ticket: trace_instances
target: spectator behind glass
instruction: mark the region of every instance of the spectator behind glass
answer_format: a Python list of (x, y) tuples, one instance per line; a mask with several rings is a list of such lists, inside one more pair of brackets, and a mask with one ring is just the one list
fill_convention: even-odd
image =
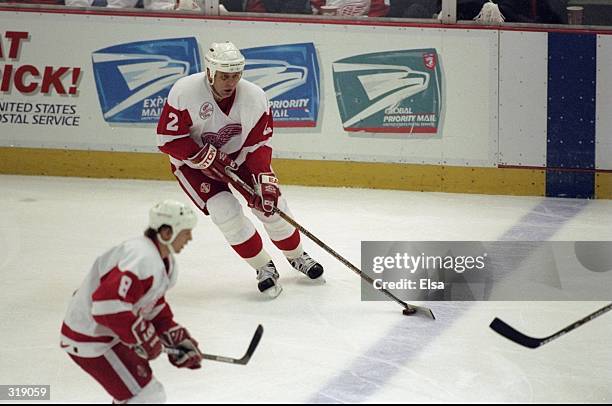
[(545, 24), (567, 24), (567, 12), (566, 8), (568, 4), (568, 0), (548, 0), (544, 1), (537, 1), (537, 22)]
[(415, 18), (430, 19), (441, 10), (441, 2), (438, 0), (390, 0), (390, 10), (386, 17), (405, 18)]
[[(144, 9), (155, 10), (172, 10), (176, 8), (177, 4), (177, 0), (143, 0)], [(107, 8), (133, 8), (137, 7), (139, 0), (107, 0)], [(100, 1), (90, 0), (65, 0), (66, 6), (81, 7), (90, 7), (99, 5)]]
[(244, 12), (246, 7), (247, 0), (220, 0), (220, 5), (222, 5), (227, 11), (232, 12)]
[(531, 0), (498, 0), (497, 3), (501, 12), (505, 18), (505, 22), (518, 22), (531, 23), (535, 22), (533, 17), (531, 15)]
[(312, 14), (312, 11), (309, 0), (248, 0), (246, 6), (246, 12), (271, 13), (298, 14)]
[(310, 0), (314, 14), (320, 14), (320, 8), (325, 5), (330, 6), (334, 6), (338, 8), (338, 15), (343, 16), (359, 16), (366, 15), (370, 17), (383, 17), (387, 15), (389, 11), (389, 0)]

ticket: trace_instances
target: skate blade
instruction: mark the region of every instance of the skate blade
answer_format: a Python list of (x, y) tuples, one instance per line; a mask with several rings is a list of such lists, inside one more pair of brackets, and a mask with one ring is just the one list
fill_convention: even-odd
[(322, 285), (326, 284), (326, 280), (324, 276), (322, 275), (315, 279), (309, 279), (311, 285)]
[(263, 292), (262, 293), (267, 296), (271, 299), (273, 299), (279, 296), (282, 291), (282, 287), (278, 284), (276, 284), (271, 287), (267, 289)]

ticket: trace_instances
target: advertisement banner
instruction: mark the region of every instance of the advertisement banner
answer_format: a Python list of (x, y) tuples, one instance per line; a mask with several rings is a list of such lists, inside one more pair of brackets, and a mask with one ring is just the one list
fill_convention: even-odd
[[(204, 71), (203, 52), (212, 41), (232, 41), (246, 57), (244, 78), (262, 87), (267, 94), (275, 121), (274, 146), (275, 157), (289, 159), (492, 166), (498, 161), (497, 114), (498, 104), (496, 67), (498, 62), (497, 31), (452, 30), (386, 26), (376, 28), (379, 35), (373, 36), (369, 26), (313, 23), (298, 29), (299, 24), (258, 21), (233, 21), (193, 18), (127, 16), (102, 13), (60, 13), (0, 12), (3, 29), (0, 33), (0, 145), (4, 147), (37, 148), (154, 153), (158, 151), (154, 128), (170, 88), (181, 77)], [(264, 39), (270, 30), (277, 32), (276, 40)], [(75, 39), (74, 32), (88, 33)], [(457, 45), (446, 46), (450, 37)], [(156, 23), (156, 30), (151, 30), (152, 20)]]
[(80, 65), (72, 66), (59, 66), (46, 61), (35, 60), (24, 55), (32, 45), (44, 41), (44, 37), (32, 35), (30, 31), (5, 31), (0, 39), (0, 124), (46, 126), (57, 126), (78, 127), (80, 123), (80, 115), (76, 104), (72, 101), (72, 97), (77, 96), (83, 69)]
[(333, 62), (333, 80), (338, 106), (345, 131), (362, 131), (384, 133), (403, 133), (434, 134), (438, 133), (442, 101), (442, 76), (439, 57), (435, 49), (402, 50), (356, 55)]
[(109, 123), (157, 123), (170, 88), (178, 79), (201, 71), (199, 50), (196, 38), (188, 37), (126, 43), (100, 49), (92, 53), (92, 63), (96, 87), (104, 120)]
[(320, 100), (320, 92), (319, 88), (320, 78), (319, 69), (314, 43), (304, 43), (250, 48), (241, 50), (246, 59), (244, 78), (256, 84), (264, 89), (269, 99), (276, 127), (316, 127)]

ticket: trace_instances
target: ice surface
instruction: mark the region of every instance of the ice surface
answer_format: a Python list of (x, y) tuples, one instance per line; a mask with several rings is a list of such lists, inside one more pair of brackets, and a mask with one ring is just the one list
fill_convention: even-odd
[[(276, 300), (265, 300), (256, 289), (255, 273), (235, 255), (211, 221), (202, 215), (191, 244), (178, 256), (180, 271), (178, 283), (168, 296), (178, 322), (184, 324), (200, 342), (205, 352), (241, 357), (257, 324), (264, 324), (265, 332), (259, 347), (247, 367), (207, 361), (201, 371), (177, 370), (161, 357), (153, 363), (154, 372), (165, 387), (169, 402), (203, 403), (268, 402), (310, 403), (521, 402), (612, 402), (612, 313), (601, 317), (536, 351), (522, 348), (493, 333), (487, 326), (494, 317), (500, 317), (529, 335), (546, 336), (602, 306), (603, 302), (429, 302), (438, 320), (402, 316), (400, 307), (392, 302), (360, 302), (360, 278), (309, 240), (303, 239), (307, 251), (325, 266), (327, 284), (314, 286), (292, 268), (266, 239), (265, 244), (278, 266), (284, 291)], [(0, 248), (0, 273), (4, 290), (0, 298), (2, 342), (0, 349), (0, 384), (51, 384), (52, 402), (110, 402), (110, 397), (59, 348), (59, 330), (68, 301), (97, 256), (118, 242), (142, 234), (152, 202), (168, 198), (188, 201), (176, 182), (77, 179), (73, 178), (0, 176)], [(286, 186), (282, 188), (296, 220), (354, 264), (359, 265), (361, 240), (612, 240), (612, 202), (538, 198)]]

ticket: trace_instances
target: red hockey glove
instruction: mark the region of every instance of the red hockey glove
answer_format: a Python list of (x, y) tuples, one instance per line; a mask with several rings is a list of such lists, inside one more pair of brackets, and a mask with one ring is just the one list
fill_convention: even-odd
[(152, 360), (158, 357), (161, 353), (163, 348), (162, 344), (153, 324), (149, 321), (145, 320), (140, 316), (131, 327), (132, 333), (136, 341), (133, 345), (134, 351), (142, 358), (148, 360)]
[(262, 212), (267, 216), (274, 214), (274, 209), (276, 208), (280, 194), (280, 190), (278, 186), (278, 180), (272, 172), (258, 174), (257, 179), (253, 174), (254, 184), (254, 189), (255, 193), (250, 198), (248, 203), (249, 207), (254, 208)]
[(180, 354), (169, 354), (168, 357), (170, 362), (176, 367), (181, 368), (197, 369), (201, 367), (202, 356), (196, 340), (192, 338), (188, 332), (184, 327), (177, 325), (162, 334), (162, 341), (167, 348), (179, 350)]
[(205, 144), (204, 147), (193, 156), (187, 159), (186, 163), (190, 167), (196, 169), (200, 169), (204, 174), (213, 179), (227, 183), (229, 182), (226, 172), (227, 169), (234, 171), (238, 169), (238, 165), (226, 154), (218, 150), (217, 148), (210, 144)]

